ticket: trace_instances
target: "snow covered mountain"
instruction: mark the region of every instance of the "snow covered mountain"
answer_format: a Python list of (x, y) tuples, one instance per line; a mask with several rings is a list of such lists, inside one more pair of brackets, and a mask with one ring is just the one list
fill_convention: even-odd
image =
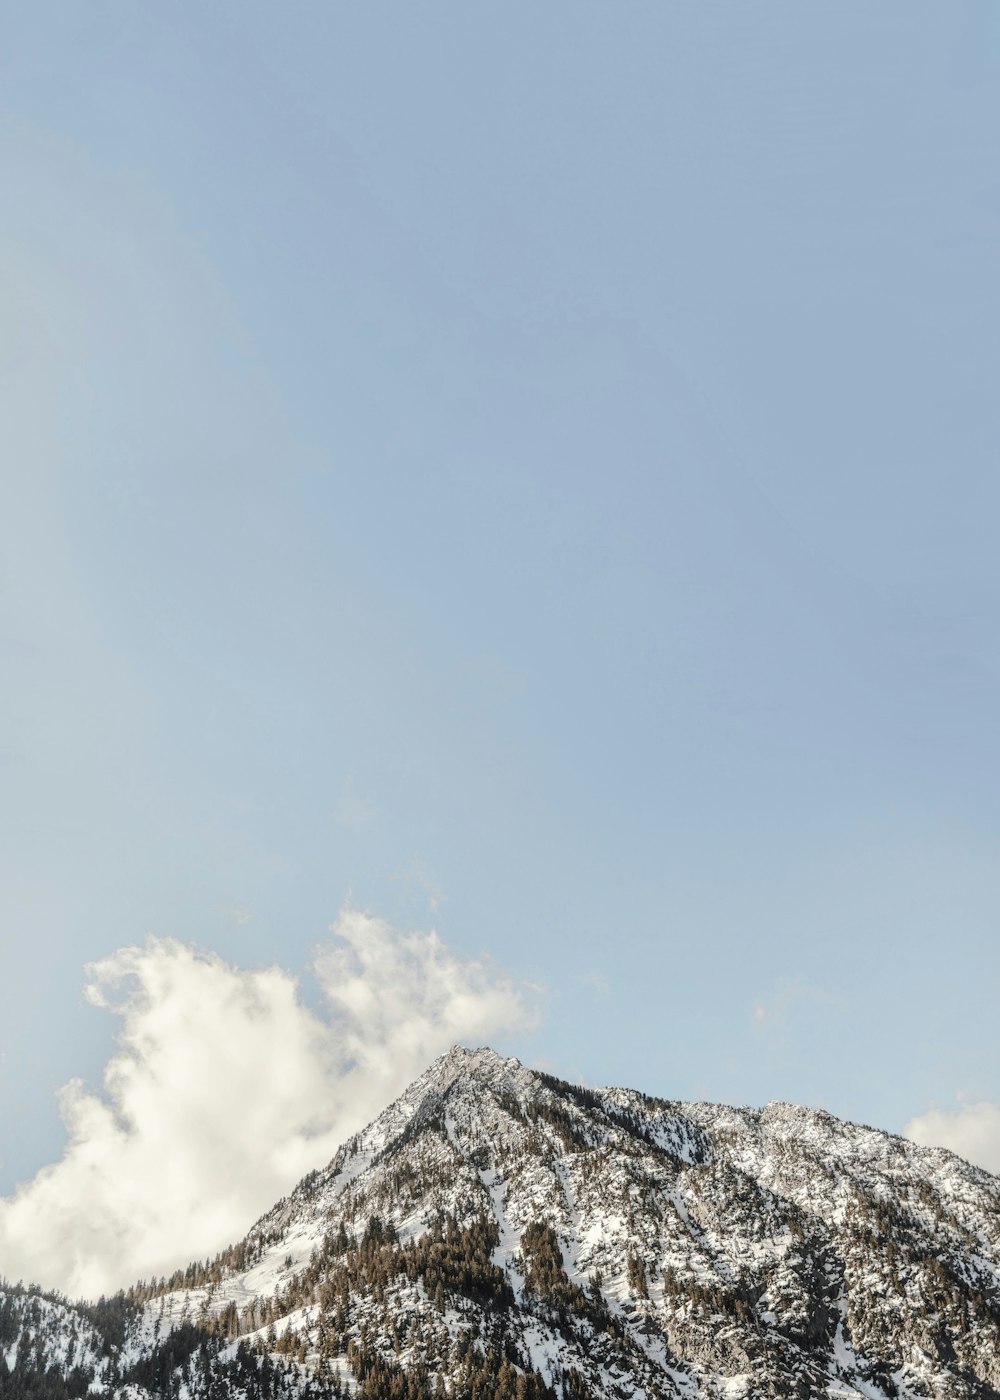
[(948, 1153), (781, 1102), (760, 1110), (655, 1099), (631, 1090), (578, 1088), (484, 1050), (455, 1049), (434, 1064), (374, 1122), (216, 1259), (90, 1307), (0, 1285), (0, 1396), (105, 1394), (119, 1400), (280, 1395), (539, 1400), (796, 1397), (962, 1397), (1000, 1400), (1000, 1180)]

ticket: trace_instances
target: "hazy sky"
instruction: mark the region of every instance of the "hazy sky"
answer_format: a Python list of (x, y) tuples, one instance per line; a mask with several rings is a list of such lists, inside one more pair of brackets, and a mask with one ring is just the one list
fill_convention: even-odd
[(369, 911), (395, 929), (436, 933), (489, 1012), (451, 1022), (420, 1001), (421, 1031), (395, 1056), (400, 1075), (456, 1026), (572, 1078), (625, 1083), (670, 1097), (801, 1101), (895, 1130), (932, 1108), (939, 1139), (966, 1120), (1000, 1164), (1000, 728), (1000, 394), (1000, 9), (991, 0), (728, 4), (111, 4), (61, 5), (0, 3), (0, 412), (3, 424), (0, 511), (0, 1189), (8, 1193), (64, 1150), (56, 1089), (79, 1076), (75, 1101), (126, 1115), (100, 1076), (129, 1010), (83, 992), (90, 961), (133, 974), (195, 944), (197, 976), (284, 967), (313, 1016), (338, 1019), (327, 970), (343, 941), (326, 933), (343, 907)]

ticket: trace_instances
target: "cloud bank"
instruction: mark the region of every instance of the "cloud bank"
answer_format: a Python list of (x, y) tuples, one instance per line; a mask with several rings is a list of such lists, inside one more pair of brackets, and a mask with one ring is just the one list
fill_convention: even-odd
[(974, 1164), (994, 1173), (1000, 1174), (1000, 1106), (986, 1100), (974, 1103), (964, 1103), (952, 1110), (931, 1109), (909, 1121), (904, 1128), (904, 1135), (920, 1145), (947, 1148)]
[(297, 979), (279, 966), (247, 971), (173, 940), (152, 938), (88, 967), (87, 999), (121, 1018), (116, 1050), (105, 1070), (100, 1094), (73, 1080), (60, 1091), (60, 1108), (69, 1136), (64, 1156), (0, 1203), (0, 1274), (91, 1297), (204, 1257), (242, 1236), (255, 1219), (309, 1170), (326, 1162), (346, 1136), (365, 1124), (436, 1056), (458, 1041), (480, 1042), (526, 1028), (534, 1021), (533, 989), (515, 984), (487, 960), (460, 959), (432, 932), (400, 932), (365, 913), (346, 909), (313, 964), (326, 1004), (319, 1015), (301, 1001)]

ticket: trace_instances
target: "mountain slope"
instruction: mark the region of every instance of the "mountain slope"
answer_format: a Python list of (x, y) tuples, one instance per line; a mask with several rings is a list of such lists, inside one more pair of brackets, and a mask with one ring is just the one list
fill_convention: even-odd
[[(120, 1348), (93, 1377), (111, 1395), (208, 1394), (214, 1382), (225, 1395), (357, 1391), (360, 1396), (578, 1397), (937, 1396), (1000, 1398), (1000, 1181), (949, 1154), (783, 1103), (757, 1110), (656, 1100), (631, 1090), (586, 1090), (537, 1073), (487, 1050), (455, 1050), (437, 1062), (323, 1170), (313, 1173), (216, 1261), (135, 1289)], [(149, 1358), (177, 1352), (184, 1337), (202, 1347), (189, 1379)], [(0, 1332), (0, 1352), (17, 1347)]]

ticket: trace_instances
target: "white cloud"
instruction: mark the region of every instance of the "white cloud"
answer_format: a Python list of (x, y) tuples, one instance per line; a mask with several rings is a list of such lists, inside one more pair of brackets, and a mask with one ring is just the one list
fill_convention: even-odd
[(947, 1148), (974, 1164), (1000, 1175), (1000, 1106), (986, 1100), (974, 1103), (963, 1103), (953, 1110), (931, 1109), (909, 1121), (904, 1128), (904, 1135), (920, 1145)]
[(326, 1162), (345, 1137), (369, 1120), (437, 1055), (457, 1041), (480, 1042), (527, 1027), (533, 1020), (533, 989), (516, 985), (487, 960), (463, 960), (431, 932), (400, 932), (372, 916), (348, 908), (332, 928), (333, 941), (317, 953), (315, 967), (328, 1009), (319, 1015), (302, 1004), (296, 977), (278, 967), (249, 971), (170, 939), (149, 939), (144, 947), (127, 947), (88, 969), (87, 999), (121, 1017), (116, 1051), (106, 1067), (100, 1094), (73, 1080), (59, 1094), (69, 1142), (62, 1157), (0, 1203), (0, 1274), (92, 1297), (211, 1254), (243, 1235), (251, 1223), (307, 1171)]

